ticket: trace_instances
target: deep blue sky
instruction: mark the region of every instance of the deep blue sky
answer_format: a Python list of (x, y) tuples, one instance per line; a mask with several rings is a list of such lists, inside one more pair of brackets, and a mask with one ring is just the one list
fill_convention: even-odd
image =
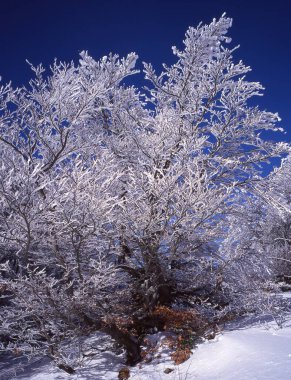
[(0, 8), (0, 50), (1, 54), (0, 73), (4, 82), (11, 80), (16, 85), (26, 84), (31, 72), (24, 60), (27, 59), (34, 64), (42, 63), (48, 66), (55, 57), (62, 60), (77, 60), (80, 50), (88, 50), (90, 54), (97, 59), (111, 52), (124, 55), (131, 51), (137, 52), (141, 61), (152, 62), (159, 70), (162, 62), (171, 63), (173, 59), (171, 53), (171, 45), (180, 46), (187, 27), (191, 25), (195, 26), (201, 21), (207, 23), (224, 12), (234, 19), (233, 27), (230, 32), (234, 45), (240, 44), (240, 48), (236, 55), (253, 68), (253, 72), (249, 75), (249, 79), (259, 81), (266, 87), (265, 97), (257, 100), (262, 108), (278, 112), (283, 120), (281, 124), (287, 131), (286, 139), (291, 140), (291, 0), (115, 0), (2, 0)]

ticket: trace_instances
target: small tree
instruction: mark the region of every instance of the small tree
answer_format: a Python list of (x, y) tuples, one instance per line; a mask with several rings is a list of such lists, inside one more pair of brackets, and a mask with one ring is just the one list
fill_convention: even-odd
[(272, 206), (269, 208), (269, 212), (267, 220), (268, 229), (269, 231), (265, 233), (266, 238), (272, 248), (269, 250), (269, 254), (273, 262), (276, 275), (283, 280), (291, 284), (291, 159), (290, 154), (282, 163), (281, 167), (273, 173), (268, 182), (268, 192), (266, 193), (267, 199)]
[(259, 83), (246, 81), (245, 75), (250, 69), (241, 62), (233, 63), (232, 54), (235, 49), (226, 48), (231, 39), (226, 36), (232, 20), (223, 16), (209, 25), (187, 29), (183, 50), (172, 49), (178, 61), (157, 75), (150, 64), (144, 64), (145, 77), (149, 80), (149, 88), (143, 93), (124, 84), (124, 79), (135, 72), (136, 55), (132, 53), (122, 60), (113, 54), (96, 62), (83, 51), (78, 65), (55, 62), (47, 75), (42, 66), (32, 68), (36, 75), (28, 87), (14, 89), (9, 85), (1, 87), (0, 114), (1, 169), (0, 198), (2, 282), (1, 289), (6, 300), (2, 308), (2, 335), (7, 336), (9, 349), (18, 348), (24, 351), (47, 353), (63, 366), (62, 343), (93, 329), (104, 329), (127, 348), (130, 364), (140, 360), (139, 342), (137, 338), (147, 331), (147, 326), (154, 326), (156, 306), (194, 305), (196, 296), (206, 295), (216, 308), (231, 303), (232, 296), (222, 302), (216, 297), (222, 288), (221, 267), (225, 260), (222, 256), (232, 255), (232, 250), (219, 254), (219, 245), (227, 229), (226, 217), (238, 206), (235, 195), (239, 193), (245, 196), (262, 178), (258, 176), (258, 165), (271, 157), (280, 156), (287, 150), (286, 144), (266, 141), (260, 137), (261, 130), (277, 130), (278, 115), (250, 106), (248, 100), (261, 94), (262, 87)]
[[(290, 177), (290, 155), (282, 161), (281, 167), (276, 169), (267, 179), (254, 187), (252, 196), (248, 196), (240, 205), (235, 212), (229, 219), (230, 223), (230, 228), (228, 231), (228, 237), (225, 239), (222, 250), (236, 252), (232, 255), (232, 259), (235, 257), (241, 263), (243, 272), (249, 275), (253, 273), (260, 282), (274, 281), (276, 278), (282, 280), (289, 282), (291, 260), (290, 259), (290, 216), (291, 212), (290, 205), (291, 196)], [(246, 271), (247, 260), (252, 269)]]

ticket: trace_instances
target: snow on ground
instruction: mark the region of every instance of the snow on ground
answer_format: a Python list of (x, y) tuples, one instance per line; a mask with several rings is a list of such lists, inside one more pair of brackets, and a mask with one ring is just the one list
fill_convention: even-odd
[[(216, 338), (216, 340), (206, 342), (198, 346), (189, 360), (179, 366), (174, 366), (168, 363), (153, 365), (147, 365), (139, 370), (134, 368), (134, 375), (131, 379), (146, 380), (162, 380), (166, 379), (171, 380), (190, 380), (194, 379), (201, 380), (287, 380), (291, 379), (291, 322), (289, 321), (282, 329), (278, 329), (275, 324), (260, 326), (255, 326), (241, 330), (229, 331), (225, 332)], [(175, 370), (169, 374), (163, 374), (164, 368), (171, 368)]]
[[(200, 344), (189, 360), (179, 366), (174, 366), (167, 356), (148, 364), (143, 364), (132, 369), (130, 379), (141, 380), (223, 380), (286, 380), (291, 378), (291, 321), (279, 329), (273, 324), (269, 324), (230, 331), (226, 331), (214, 340)], [(76, 375), (69, 375), (55, 368), (49, 363), (39, 368), (31, 368), (29, 372), (17, 375), (14, 379), (29, 380), (61, 380), (70, 379), (87, 380), (91, 379), (98, 380), (110, 380), (117, 379), (119, 369), (123, 366), (122, 359), (111, 353), (102, 352), (84, 367), (77, 371)], [(175, 370), (168, 374), (163, 373), (166, 368)]]
[[(161, 352), (161, 357), (147, 364), (143, 364), (131, 369), (130, 380), (232, 380), (289, 380), (291, 376), (291, 313), (290, 319), (284, 323), (283, 328), (279, 329), (275, 323), (265, 323), (237, 329), (227, 329), (213, 340), (202, 343), (194, 350), (191, 358), (179, 366), (175, 366), (169, 358), (167, 351)], [(20, 380), (63, 380), (67, 379), (90, 380), (117, 380), (119, 368), (124, 367), (122, 355), (118, 356), (110, 352), (100, 352), (82, 368), (78, 369), (75, 375), (69, 375), (62, 371), (57, 369), (50, 363), (43, 364), (39, 367), (35, 364), (22, 372), (18, 372), (16, 377), (8, 377)], [(171, 373), (163, 373), (167, 369), (172, 369)], [(9, 379), (2, 376), (0, 371), (0, 380)]]

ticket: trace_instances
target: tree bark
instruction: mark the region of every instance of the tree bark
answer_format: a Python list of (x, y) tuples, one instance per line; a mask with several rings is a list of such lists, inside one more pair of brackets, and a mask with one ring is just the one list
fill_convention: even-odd
[(103, 331), (112, 337), (114, 340), (125, 348), (127, 357), (126, 360), (126, 364), (132, 366), (136, 364), (141, 361), (142, 357), (141, 356), (141, 351), (139, 339), (128, 332), (123, 331), (117, 327), (113, 322), (105, 327), (104, 326)]

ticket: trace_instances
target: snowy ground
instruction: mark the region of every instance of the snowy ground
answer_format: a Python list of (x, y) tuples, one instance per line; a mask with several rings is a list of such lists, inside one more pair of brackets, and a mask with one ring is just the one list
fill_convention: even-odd
[[(148, 380), (148, 379), (157, 380), (165, 379), (172, 380), (190, 380), (194, 379), (205, 380), (286, 380), (291, 378), (291, 320), (284, 325), (282, 329), (278, 329), (275, 324), (256, 326), (238, 330), (226, 331), (214, 340), (206, 342), (198, 346), (190, 359), (186, 362), (179, 366), (174, 366), (170, 363), (166, 363), (155, 365), (148, 365), (139, 370), (135, 369), (133, 379)], [(169, 374), (163, 374), (165, 368), (171, 368), (175, 370)]]
[[(227, 329), (214, 340), (200, 344), (189, 360), (179, 366), (175, 366), (169, 359), (167, 353), (163, 352), (161, 357), (148, 364), (143, 364), (132, 369), (130, 379), (141, 380), (214, 380), (286, 380), (291, 378), (291, 314), (290, 320), (284, 323), (283, 328), (279, 329), (275, 323), (267, 323), (236, 329)], [(8, 373), (0, 372), (0, 380), (14, 379), (25, 380), (63, 380), (67, 379), (90, 380), (113, 380), (118, 378), (118, 370), (123, 367), (122, 358), (108, 352), (100, 352), (91, 362), (87, 362), (85, 367), (79, 369), (75, 375), (68, 375), (62, 371), (54, 368), (52, 364), (48, 363), (40, 365), (36, 363), (34, 366), (28, 367), (23, 372), (19, 371), (16, 377)], [(165, 369), (172, 369), (172, 373), (164, 374)]]

